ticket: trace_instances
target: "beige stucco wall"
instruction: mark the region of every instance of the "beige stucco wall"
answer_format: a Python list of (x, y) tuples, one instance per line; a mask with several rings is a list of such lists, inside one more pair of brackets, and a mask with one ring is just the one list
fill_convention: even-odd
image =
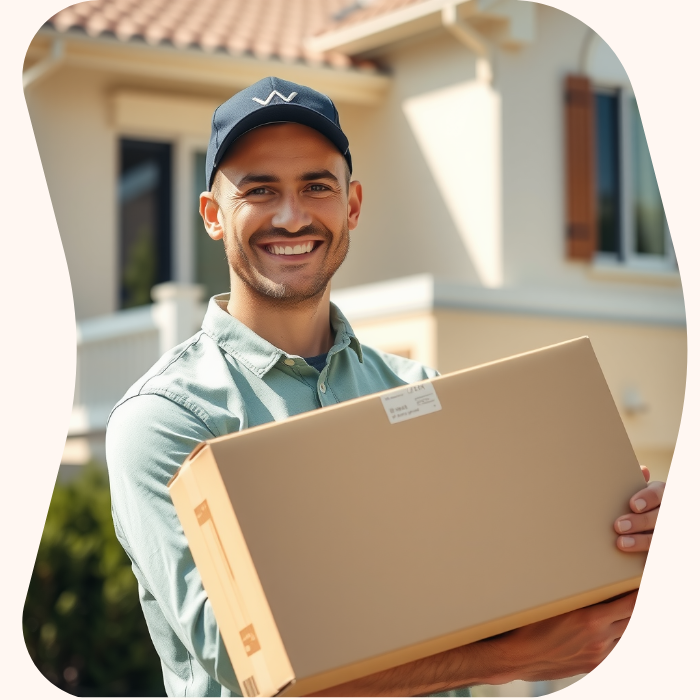
[[(199, 137), (205, 145), (208, 137), (210, 114), (202, 116), (199, 105), (218, 104), (226, 98), (226, 93), (214, 90), (194, 91), (191, 85), (151, 80), (120, 74), (118, 70), (93, 69), (68, 65), (59, 68), (25, 92), (29, 112), (60, 233), (70, 275), (77, 319), (113, 313), (118, 307), (118, 228), (117, 189), (119, 163), (118, 140), (121, 136), (169, 141), (173, 144), (174, 184), (173, 198), (174, 246), (181, 221), (187, 219), (180, 206), (185, 188), (179, 188), (178, 149), (185, 137)], [(146, 100), (114, 99), (130, 92), (146, 97), (174, 99), (176, 104), (169, 111)], [(189, 111), (177, 108), (189, 105), (196, 105)]]
[(27, 103), (69, 270), (77, 318), (108, 313), (115, 309), (117, 292), (116, 183), (117, 154), (114, 137), (108, 121), (104, 76), (96, 72), (66, 69), (59, 71), (26, 92)]
[(342, 123), (349, 135), (357, 179), (363, 183), (364, 201), (360, 225), (352, 236), (351, 251), (334, 282), (338, 288), (425, 272), (475, 283), (479, 280), (459, 233), (437, 186), (403, 109), (405, 100), (442, 87), (463, 83), (474, 76), (475, 59), (455, 40), (440, 33), (427, 40), (414, 43), (390, 54), (384, 59), (391, 67), (392, 85), (384, 103), (376, 107), (354, 107), (343, 105), (339, 108)]
[(592, 32), (571, 15), (537, 4), (535, 41), (519, 50), (497, 49), (494, 54), (494, 81), (491, 89), (477, 85), (474, 55), (442, 29), (378, 56), (391, 72), (392, 84), (385, 102), (376, 107), (341, 107), (342, 122), (349, 134), (358, 178), (364, 184), (365, 198), (360, 225), (353, 236), (350, 256), (336, 278), (336, 288), (427, 272), (439, 277), (481, 286), (532, 287), (616, 293), (650, 290), (683, 303), (678, 274), (648, 274), (628, 269), (610, 269), (565, 259), (564, 76), (583, 69), (585, 48)]

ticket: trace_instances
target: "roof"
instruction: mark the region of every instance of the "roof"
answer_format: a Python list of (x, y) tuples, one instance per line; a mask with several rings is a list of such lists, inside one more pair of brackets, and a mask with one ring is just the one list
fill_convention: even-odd
[(179, 48), (199, 48), (208, 52), (224, 52), (234, 55), (250, 55), (262, 59), (274, 58), (288, 62), (298, 61), (341, 68), (357, 63), (345, 54), (336, 51), (318, 52), (305, 47), (305, 39), (339, 23), (362, 21), (369, 12), (371, 17), (420, 0), (377, 0), (368, 7), (366, 0), (235, 0), (93, 0), (73, 5), (59, 12), (47, 21), (47, 25), (58, 31), (81, 30), (93, 37), (110, 36), (122, 41), (142, 40), (152, 45), (169, 44)]
[(336, 14), (332, 21), (327, 24), (319, 33), (330, 31), (334, 31), (367, 21), (411, 5), (418, 4), (426, 0), (356, 0), (356, 1)]

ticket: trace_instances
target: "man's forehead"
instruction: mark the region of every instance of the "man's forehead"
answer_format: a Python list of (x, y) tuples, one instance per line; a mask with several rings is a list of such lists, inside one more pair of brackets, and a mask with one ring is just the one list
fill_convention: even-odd
[(309, 172), (327, 172), (328, 176), (338, 179), (344, 170), (344, 160), (342, 155), (324, 136), (310, 128), (294, 124), (289, 126), (299, 126), (309, 132), (301, 134), (280, 130), (275, 131), (274, 127), (288, 125), (284, 124), (261, 127), (247, 134), (232, 146), (221, 165), (220, 170), (235, 182), (244, 177), (249, 180), (251, 176), (257, 174), (267, 181), (272, 176), (281, 176), (303, 180), (308, 179)]
[(285, 122), (258, 127), (245, 134), (234, 142), (219, 167), (248, 167), (247, 163), (252, 160), (264, 160), (271, 163), (288, 163), (294, 160), (310, 159), (342, 160), (343, 156), (331, 142), (319, 132), (309, 127), (294, 123)]

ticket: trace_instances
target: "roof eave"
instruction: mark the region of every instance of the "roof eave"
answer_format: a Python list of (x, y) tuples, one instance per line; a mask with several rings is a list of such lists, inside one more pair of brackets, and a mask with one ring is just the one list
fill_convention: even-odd
[[(300, 61), (288, 62), (272, 58), (258, 58), (248, 55), (235, 56), (224, 52), (208, 52), (196, 47), (180, 48), (166, 44), (153, 45), (137, 40), (123, 41), (111, 36), (92, 37), (81, 31), (58, 31), (46, 25), (37, 33), (28, 51), (28, 56), (39, 56), (48, 51), (50, 40), (60, 38), (64, 44), (61, 66), (76, 66), (125, 74), (184, 82), (193, 82), (203, 86), (233, 90), (241, 89), (266, 76), (273, 75), (303, 84), (309, 83), (338, 102), (369, 105), (381, 102), (391, 81), (387, 75), (373, 70), (334, 67), (324, 64), (305, 63)], [(42, 51), (43, 41), (47, 45)]]
[(466, 16), (474, 5), (473, 0), (428, 0), (415, 4), (360, 23), (306, 39), (307, 48), (315, 52), (337, 51), (352, 56), (360, 55), (375, 50), (438, 28), (442, 26), (441, 14), (444, 7), (450, 5), (460, 7), (460, 14)]

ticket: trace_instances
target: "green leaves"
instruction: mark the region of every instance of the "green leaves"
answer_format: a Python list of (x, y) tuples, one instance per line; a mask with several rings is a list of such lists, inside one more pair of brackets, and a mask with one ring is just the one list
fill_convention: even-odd
[(38, 668), (50, 681), (67, 692), (80, 696), (149, 695), (164, 695), (160, 662), (151, 643), (138, 599), (137, 583), (129, 560), (115, 536), (112, 522), (107, 474), (103, 466), (89, 465), (78, 478), (69, 482), (57, 482), (50, 506), (27, 596), (23, 617), (24, 637), (30, 654)]

